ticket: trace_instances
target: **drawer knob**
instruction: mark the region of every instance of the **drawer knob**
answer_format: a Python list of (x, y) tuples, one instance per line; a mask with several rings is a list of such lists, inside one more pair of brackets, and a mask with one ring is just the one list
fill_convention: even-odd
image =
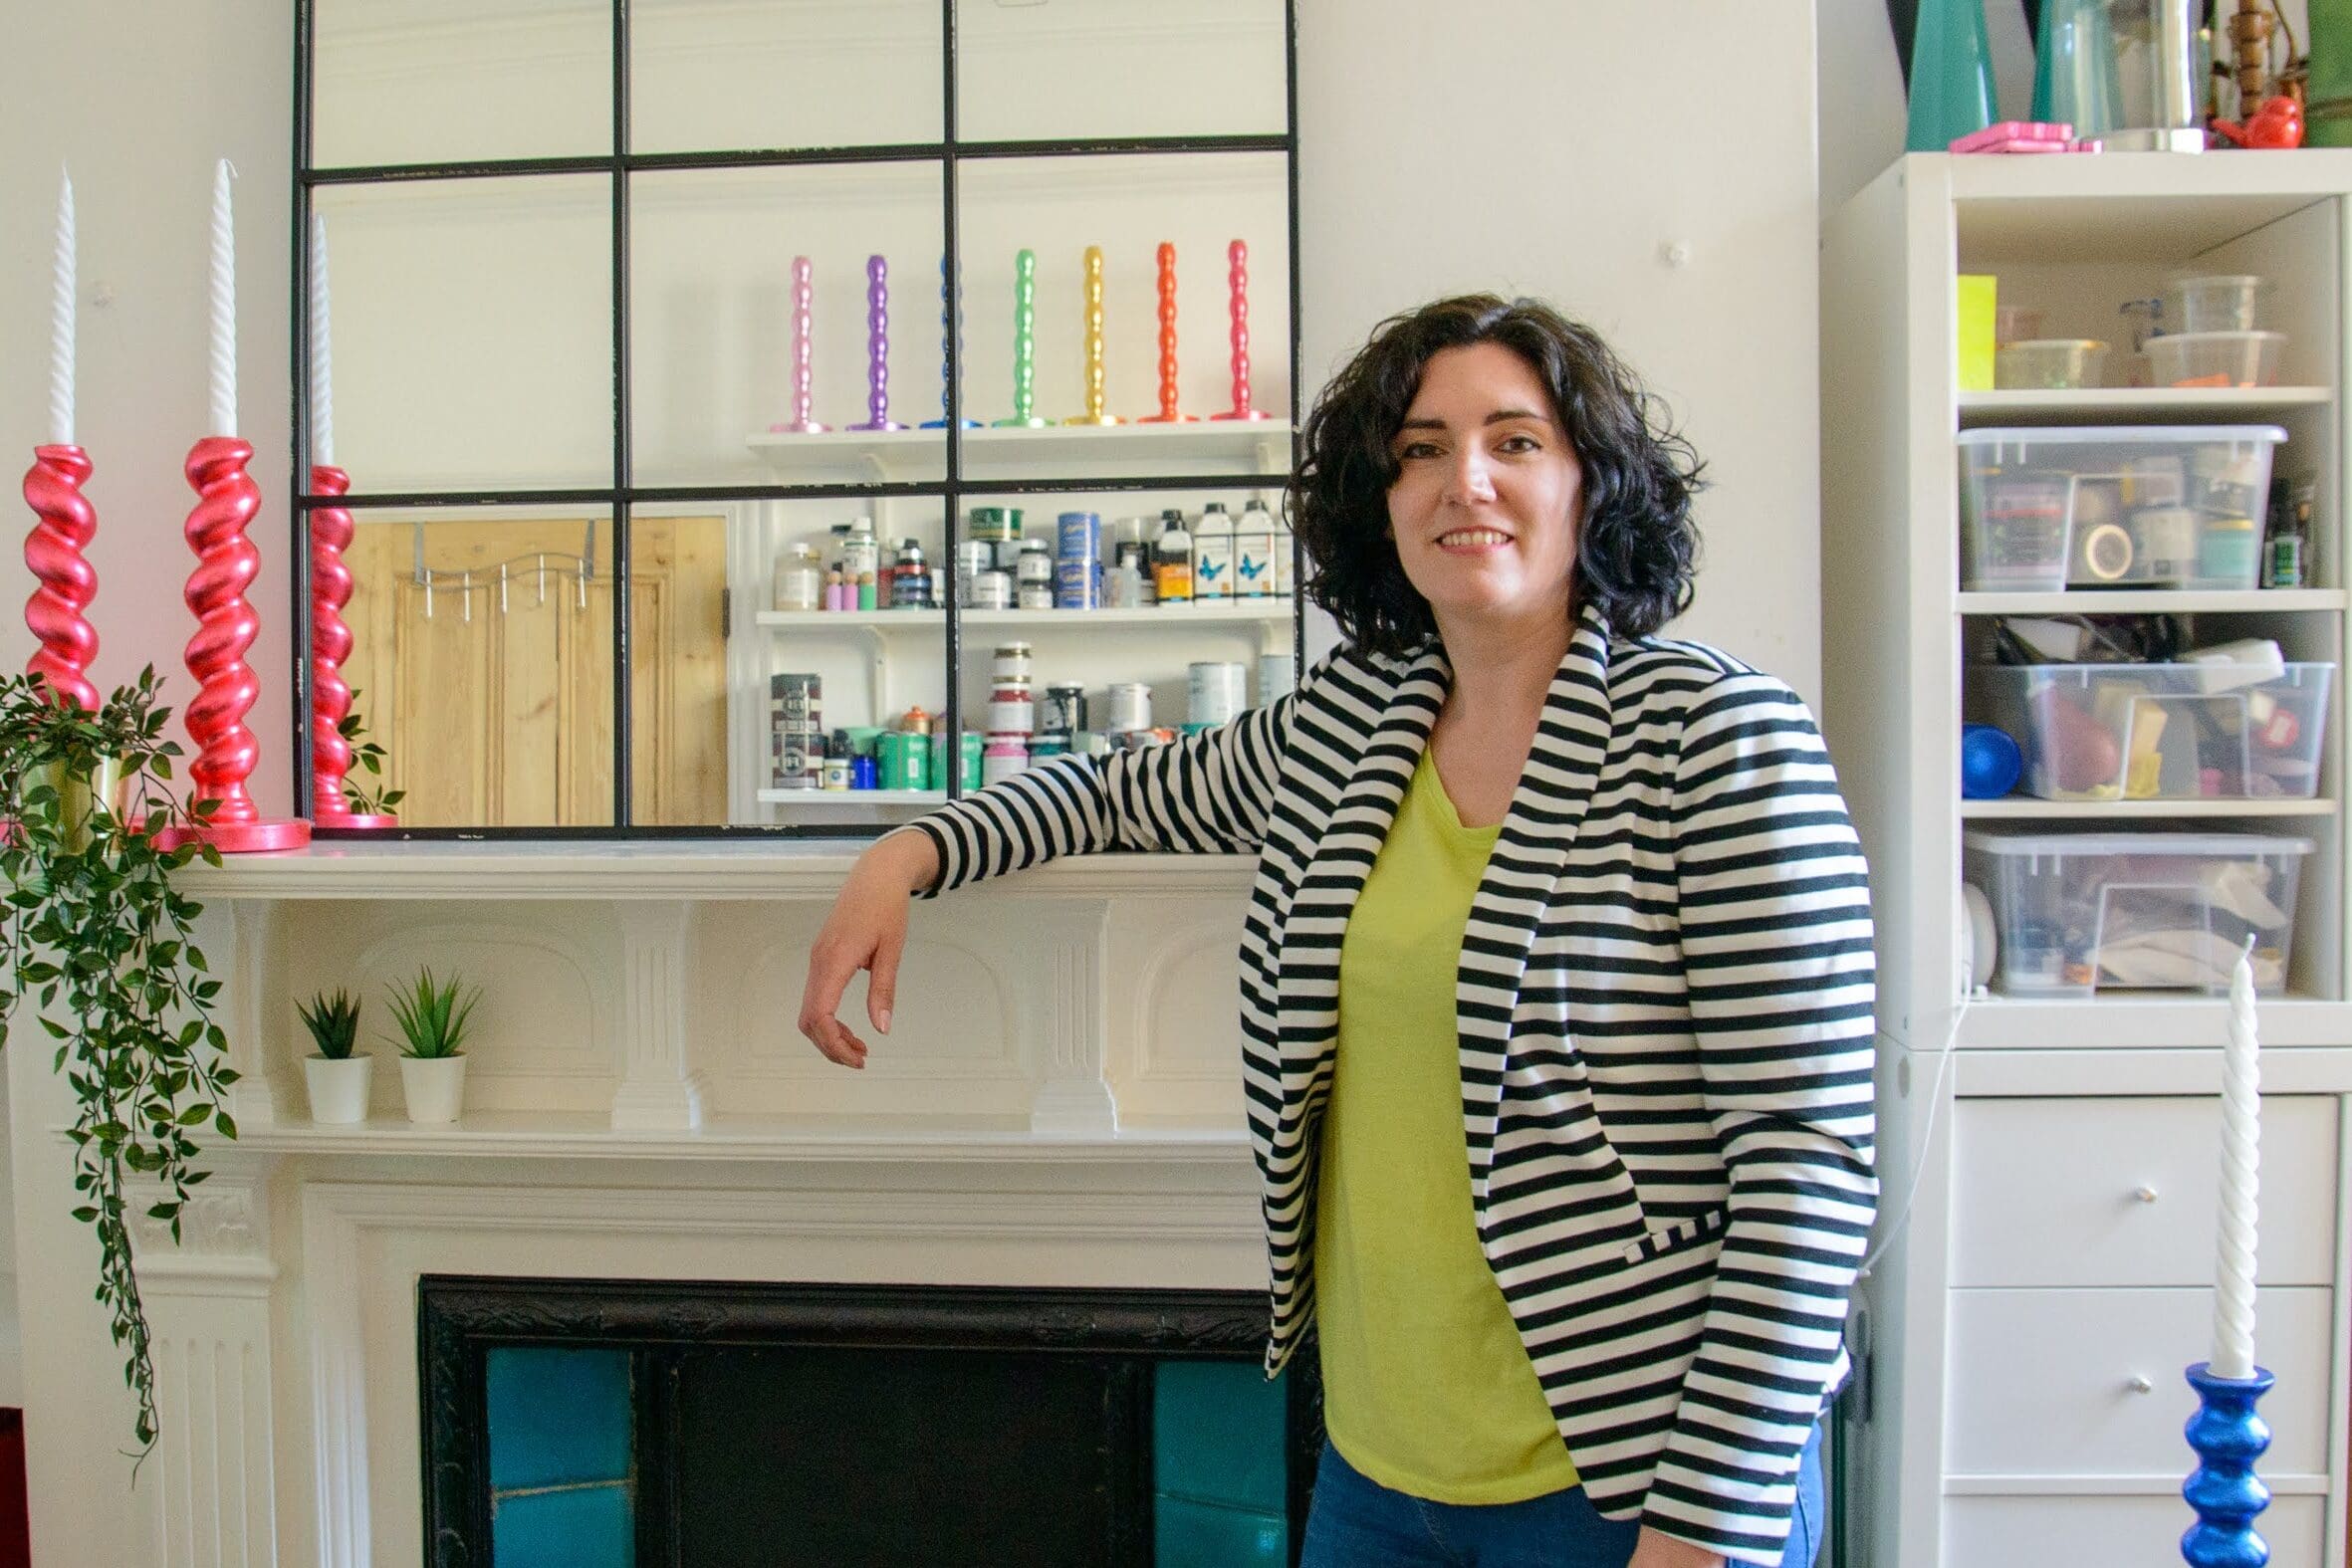
[(2152, 1392), (2153, 1384), (2146, 1376), (2135, 1374), (2127, 1382), (2127, 1389), (2136, 1394), (2147, 1394)]
[(2140, 1204), (2154, 1204), (2158, 1198), (2158, 1193), (2153, 1187), (2142, 1185), (2134, 1190), (2133, 1196)]

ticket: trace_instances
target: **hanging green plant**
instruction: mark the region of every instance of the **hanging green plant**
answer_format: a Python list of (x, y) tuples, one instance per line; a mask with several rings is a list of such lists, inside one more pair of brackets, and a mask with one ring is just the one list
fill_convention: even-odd
[(218, 851), (188, 841), (163, 849), (165, 830), (198, 825), (212, 805), (179, 803), (167, 788), (180, 748), (163, 735), (171, 711), (158, 702), (159, 681), (151, 666), (93, 712), (53, 699), (46, 684), (26, 675), (0, 678), (0, 1047), (17, 1002), (33, 997), (41, 1026), (57, 1043), (52, 1069), (68, 1076), (78, 1109), (71, 1129), (79, 1220), (95, 1228), (102, 1253), (96, 1298), (107, 1307), (137, 1407), (133, 1431), (143, 1456), (158, 1431), (149, 1338), (133, 1264), (125, 1186), (135, 1175), (161, 1191), (144, 1213), (180, 1239), (180, 1211), (209, 1172), (199, 1166), (198, 1135), (237, 1136), (222, 1100), (239, 1075), (223, 1061), (228, 1041), (210, 1013), (220, 990), (190, 932), (201, 907), (173, 888), (173, 876), (198, 856), (217, 867)]

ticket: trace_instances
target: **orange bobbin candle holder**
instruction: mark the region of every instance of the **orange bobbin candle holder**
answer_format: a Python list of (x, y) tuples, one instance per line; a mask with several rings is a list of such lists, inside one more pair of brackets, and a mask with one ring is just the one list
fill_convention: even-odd
[(1159, 413), (1140, 417), (1136, 422), (1192, 422), (1197, 417), (1179, 412), (1177, 311), (1176, 250), (1171, 242), (1161, 242), (1157, 248), (1157, 267), (1159, 373)]
[(253, 448), (235, 436), (206, 436), (191, 447), (184, 472), (199, 498), (187, 521), (184, 534), (198, 559), (185, 589), (185, 600), (199, 624), (186, 649), (186, 666), (199, 686), (183, 717), (199, 752), (189, 770), (197, 804), (210, 803), (209, 814), (192, 824), (162, 834), (164, 848), (195, 840), (229, 853), (297, 849), (310, 842), (310, 822), (301, 818), (263, 818), (246, 789), (258, 758), (258, 742), (244, 721), (258, 697), (258, 682), (245, 658), (258, 634), (258, 618), (245, 594), (259, 572), (259, 555), (246, 532), (260, 505), (259, 489), (246, 472)]

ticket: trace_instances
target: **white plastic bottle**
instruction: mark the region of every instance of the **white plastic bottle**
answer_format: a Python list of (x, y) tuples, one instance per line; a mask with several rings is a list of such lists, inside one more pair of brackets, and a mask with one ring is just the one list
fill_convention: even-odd
[(1247, 503), (1235, 529), (1234, 567), (1234, 595), (1243, 598), (1273, 597), (1276, 591), (1273, 556), (1275, 524), (1263, 501), (1254, 498)]
[(1273, 530), (1273, 568), (1274, 592), (1278, 597), (1291, 598), (1294, 593), (1294, 534), (1286, 518), (1278, 514), (1270, 514)]
[(1223, 503), (1212, 501), (1207, 503), (1194, 532), (1194, 592), (1197, 602), (1208, 603), (1229, 600), (1235, 596), (1235, 562), (1236, 537), (1233, 522)]

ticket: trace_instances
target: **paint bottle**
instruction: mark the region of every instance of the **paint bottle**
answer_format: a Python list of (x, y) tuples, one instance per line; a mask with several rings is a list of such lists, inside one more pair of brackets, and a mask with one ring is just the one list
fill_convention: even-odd
[(930, 608), (930, 572), (918, 540), (908, 539), (900, 543), (895, 557), (890, 608)]
[(1274, 592), (1277, 597), (1291, 598), (1294, 592), (1294, 534), (1286, 517), (1269, 513), (1273, 528)]
[(1234, 593), (1237, 597), (1260, 598), (1274, 596), (1276, 576), (1274, 562), (1275, 523), (1263, 501), (1253, 498), (1246, 505), (1235, 530)]
[(1207, 504), (1193, 531), (1193, 586), (1196, 602), (1207, 603), (1231, 599), (1235, 593), (1236, 534), (1232, 520), (1223, 503), (1212, 501)]
[(1189, 603), (1193, 595), (1193, 542), (1180, 509), (1163, 511), (1161, 533), (1153, 549), (1154, 577), (1157, 603), (1164, 605)]
[(773, 588), (773, 608), (782, 611), (806, 611), (819, 609), (823, 601), (823, 575), (821, 559), (814, 547), (803, 544), (792, 547), (779, 556), (774, 571)]

